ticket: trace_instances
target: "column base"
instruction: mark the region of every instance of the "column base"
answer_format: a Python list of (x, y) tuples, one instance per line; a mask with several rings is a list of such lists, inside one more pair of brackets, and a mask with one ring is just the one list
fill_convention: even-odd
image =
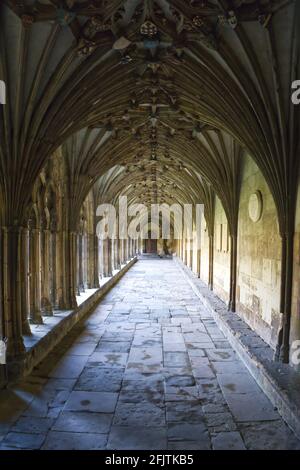
[(11, 361), (17, 360), (23, 358), (26, 352), (26, 349), (24, 344), (23, 337), (18, 338), (20, 339), (8, 339), (7, 345), (6, 354), (7, 363)]
[(22, 334), (27, 336), (31, 336), (32, 334), (30, 327), (29, 321), (27, 320), (23, 322), (22, 327)]
[(289, 364), (289, 345), (282, 345), (280, 349), (280, 353), (279, 358), (280, 362)]
[(43, 320), (41, 311), (39, 311), (32, 313), (30, 316), (29, 323), (31, 324), (35, 324), (39, 325), (44, 323)]
[(42, 303), (42, 315), (45, 316), (53, 316), (53, 312), (51, 302), (47, 300), (44, 300)]

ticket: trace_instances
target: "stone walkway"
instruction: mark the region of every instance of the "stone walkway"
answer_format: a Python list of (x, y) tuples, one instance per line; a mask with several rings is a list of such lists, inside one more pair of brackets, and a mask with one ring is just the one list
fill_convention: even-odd
[(210, 315), (206, 312), (178, 266), (171, 260), (140, 260), (110, 292), (85, 322), (74, 329), (62, 346), (58, 348), (23, 382), (13, 389), (0, 392), (0, 449), (160, 449), (164, 450), (227, 449), (299, 449), (300, 443), (286, 425), (243, 365)]

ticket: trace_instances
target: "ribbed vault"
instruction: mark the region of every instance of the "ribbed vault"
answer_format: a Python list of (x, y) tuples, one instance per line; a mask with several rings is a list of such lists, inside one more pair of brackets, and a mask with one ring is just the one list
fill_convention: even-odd
[(232, 282), (230, 298), (234, 310), (237, 230), (240, 170), (244, 151), (251, 155), (263, 173), (275, 201), (282, 240), (282, 264), (286, 275), (282, 287), (282, 311), (288, 319), (291, 300), (289, 280), (291, 276), (292, 238), (294, 231), (297, 179), (299, 164), (299, 108), (292, 105), (289, 92), (291, 83), (299, 73), (299, 2), (286, 0), (144, 0), (60, 0), (4, 0), (1, 5), (0, 32), (0, 77), (7, 85), (8, 105), (0, 108), (0, 210), (2, 226), (22, 226), (28, 215), (35, 181), (49, 158), (58, 147), (62, 146), (68, 170), (70, 215), (68, 227), (75, 231), (83, 202), (95, 184), (99, 200), (115, 201), (119, 195), (127, 195), (130, 202), (204, 203), (209, 231), (213, 235), (214, 194), (220, 198), (228, 220), (232, 248), (231, 258)]

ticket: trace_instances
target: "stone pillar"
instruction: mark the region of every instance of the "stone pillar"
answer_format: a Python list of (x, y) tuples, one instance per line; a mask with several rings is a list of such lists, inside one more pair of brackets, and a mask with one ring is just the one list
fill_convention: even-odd
[(87, 275), (89, 259), (88, 255), (87, 244), (87, 234), (83, 232), (82, 235), (82, 280), (83, 290), (85, 291), (87, 288)]
[(140, 240), (140, 248), (139, 251), (141, 255), (143, 253), (143, 249), (144, 241), (142, 237), (142, 235), (139, 240)]
[(99, 274), (100, 278), (103, 278), (104, 276), (104, 265), (103, 248), (103, 241), (100, 237), (98, 240), (99, 262)]
[(198, 277), (199, 279), (201, 276), (201, 248), (197, 246), (197, 252), (196, 269)]
[(237, 234), (235, 233), (232, 235), (230, 235), (231, 242), (230, 257), (230, 287), (229, 302), (228, 309), (234, 312), (236, 311), (236, 298), (237, 276)]
[(208, 280), (208, 284), (210, 289), (213, 290), (214, 272), (214, 233), (209, 233), (209, 267)]
[(75, 309), (77, 306), (76, 296), (77, 276), (77, 233), (74, 231), (62, 231), (60, 237), (62, 242), (61, 247), (61, 251), (62, 257), (60, 266), (62, 277), (62, 294), (64, 309), (69, 310)]
[(131, 259), (134, 255), (134, 241), (132, 238), (130, 241), (130, 257)]
[(121, 242), (121, 264), (125, 264), (125, 246), (126, 240), (122, 239), (120, 240)]
[(3, 329), (3, 335), (7, 340), (7, 356), (8, 360), (22, 356), (25, 352), (25, 348), (22, 335), (23, 324), (22, 309), (24, 298), (22, 300), (22, 264), (21, 262), (25, 254), (23, 250), (22, 238), (23, 228), (16, 226), (11, 227), (4, 227), (2, 230), (2, 238), (1, 242), (3, 255), (2, 260), (1, 278), (3, 289), (3, 317), (2, 321)]
[(50, 297), (51, 270), (51, 249), (50, 251), (51, 237), (50, 230), (45, 229), (41, 232), (42, 242), (42, 248), (41, 252), (42, 260), (41, 285), (42, 291), (41, 304), (42, 310), (44, 315), (49, 316), (53, 315), (52, 307)]
[(82, 275), (83, 281), (83, 287), (85, 291), (88, 287), (88, 273), (90, 261), (89, 251), (88, 240), (88, 235), (87, 233), (83, 233), (82, 238), (82, 259), (83, 277)]
[(184, 241), (183, 236), (180, 242), (181, 244), (181, 259), (183, 263), (184, 261)]
[(42, 324), (43, 322), (41, 310), (41, 274), (40, 243), (41, 234), (39, 228), (34, 228), (30, 230), (30, 323), (35, 324)]
[(189, 239), (189, 266), (192, 271), (193, 269), (193, 259), (194, 247), (193, 240)]
[(96, 272), (95, 274), (96, 266), (96, 251), (98, 254), (98, 244), (93, 234), (87, 234), (87, 287), (90, 288), (95, 288), (96, 280)]
[(68, 296), (68, 290), (67, 286), (69, 281), (67, 273), (65, 269), (66, 259), (67, 253), (65, 244), (66, 242), (65, 233), (61, 231), (53, 231), (51, 234), (51, 247), (52, 251), (51, 255), (52, 261), (51, 273), (52, 277), (52, 298), (53, 308), (59, 310), (69, 309)]
[(122, 240), (121, 240), (118, 238), (117, 237), (116, 244), (116, 265), (117, 265), (116, 269), (121, 269), (121, 265), (122, 261), (121, 262), (122, 256), (122, 252), (121, 254), (122, 246)]
[(108, 241), (107, 239), (103, 239), (102, 242), (102, 249), (103, 267), (103, 278), (108, 277)]
[(116, 268), (115, 269), (116, 258), (116, 248), (115, 239), (111, 239), (111, 259), (112, 273)]
[(110, 238), (107, 239), (108, 258), (108, 277), (112, 277), (112, 268), (113, 270), (112, 263), (112, 239)]
[(185, 237), (184, 236), (183, 243), (183, 261), (186, 266), (188, 263), (188, 258), (187, 241)]
[(99, 280), (99, 240), (97, 234), (90, 236), (93, 237), (93, 254), (92, 252), (93, 260), (93, 288), (98, 288), (100, 287)]
[(106, 238), (103, 242), (103, 246), (104, 270), (104, 277), (111, 277), (112, 275), (112, 241), (110, 238)]
[(128, 258), (127, 259), (128, 247), (128, 238), (127, 238), (123, 240), (123, 255), (124, 263), (126, 263)]
[(29, 232), (28, 228), (22, 228), (22, 242), (21, 251), (23, 254), (21, 261), (21, 304), (22, 326), (22, 335), (31, 335), (29, 320)]
[(129, 260), (130, 246), (130, 238), (128, 237), (125, 241), (125, 261), (127, 262)]
[(130, 260), (132, 255), (132, 240), (129, 236), (128, 241), (128, 251), (127, 260)]
[(80, 295), (81, 292), (85, 292), (83, 276), (83, 236), (80, 232), (77, 236), (77, 249), (78, 255), (77, 259), (78, 259), (77, 280), (77, 295)]

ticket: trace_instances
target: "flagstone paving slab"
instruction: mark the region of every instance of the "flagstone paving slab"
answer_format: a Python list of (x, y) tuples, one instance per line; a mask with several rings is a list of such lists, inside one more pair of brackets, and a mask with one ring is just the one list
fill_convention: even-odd
[(179, 267), (170, 259), (141, 260), (132, 267), (86, 319), (76, 326), (59, 346), (24, 380), (9, 390), (0, 391), (0, 449), (67, 449), (158, 450), (251, 449), (300, 449), (300, 442), (287, 426), (259, 387), (219, 329), (211, 315), (200, 302)]

